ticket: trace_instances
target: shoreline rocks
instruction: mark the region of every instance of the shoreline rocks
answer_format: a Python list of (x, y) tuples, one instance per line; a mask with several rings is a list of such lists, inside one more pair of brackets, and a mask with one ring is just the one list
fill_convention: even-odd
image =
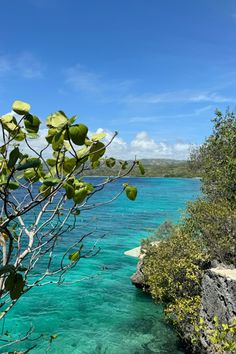
[[(191, 326), (182, 330), (186, 334), (186, 338), (181, 338), (188, 347), (188, 353), (215, 354), (215, 352), (209, 340), (209, 331), (215, 328), (214, 320), (216, 316), (220, 324), (230, 324), (236, 316), (236, 269), (231, 266), (226, 266), (216, 262), (211, 264), (212, 267), (203, 271), (202, 286), (202, 297), (200, 317), (204, 322), (204, 328), (201, 332), (200, 337), (200, 348), (191, 348), (191, 344), (186, 341), (187, 337), (191, 336)], [(131, 282), (139, 289), (146, 291), (148, 290), (145, 280), (145, 277), (142, 271), (143, 259), (145, 256), (145, 249), (140, 249), (140, 254), (138, 258), (137, 269), (135, 273), (131, 277)]]

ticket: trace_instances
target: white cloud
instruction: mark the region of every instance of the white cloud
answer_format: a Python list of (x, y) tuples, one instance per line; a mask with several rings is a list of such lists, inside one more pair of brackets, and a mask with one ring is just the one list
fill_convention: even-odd
[(88, 92), (96, 93), (100, 91), (102, 86), (102, 84), (99, 76), (91, 72), (86, 70), (82, 65), (78, 64), (73, 67), (71, 67), (65, 70), (66, 81), (73, 89)]
[(44, 70), (43, 66), (40, 62), (32, 53), (28, 52), (24, 52), (15, 57), (9, 56), (4, 55), (0, 56), (0, 76), (13, 75), (13, 76), (22, 77), (28, 79), (38, 78), (42, 76)]
[(125, 119), (126, 122), (133, 123), (141, 123), (156, 122), (158, 121), (160, 117), (156, 116), (136, 116), (132, 117)]
[(31, 79), (40, 77), (42, 76), (43, 68), (42, 64), (30, 53), (28, 52), (24, 53), (19, 56), (16, 62), (15, 67), (18, 71), (20, 75), (27, 79)]
[(1, 56), (0, 59), (0, 75), (3, 75), (7, 73), (11, 70), (11, 66), (9, 61), (7, 57), (3, 56)]
[(196, 92), (188, 90), (181, 91), (176, 91), (157, 94), (130, 95), (125, 97), (123, 101), (130, 104), (137, 103), (153, 104), (162, 103), (183, 102), (187, 103), (187, 102), (191, 103), (206, 102), (218, 103), (231, 102), (235, 100), (233, 98), (224, 96), (219, 94), (215, 92), (208, 91), (204, 92)]
[[(90, 70), (89, 70), (79, 63), (75, 65), (64, 70), (65, 82), (68, 88), (73, 89), (73, 91), (82, 93), (83, 94), (91, 94), (98, 97), (101, 100), (108, 102), (118, 101), (122, 101), (122, 97), (130, 91), (130, 89), (134, 83), (132, 80), (118, 80), (106, 79), (103, 75), (99, 75)], [(60, 89), (61, 92), (65, 90)]]
[[(211, 110), (213, 113), (214, 107), (213, 105), (208, 105), (201, 108), (193, 110), (192, 112), (186, 113), (181, 113), (169, 115), (148, 116), (136, 116), (123, 119), (118, 119), (120, 120), (124, 120), (129, 123), (144, 123), (157, 122), (162, 119), (175, 119), (189, 117), (196, 117), (202, 114), (203, 113)], [(115, 122), (116, 122), (116, 120), (112, 120)]]
[[(162, 158), (179, 159), (184, 159), (188, 158), (190, 151), (195, 145), (187, 142), (177, 142), (173, 144), (166, 142), (162, 141), (158, 142), (149, 136), (147, 132), (142, 131), (137, 133), (134, 139), (129, 143), (125, 141), (120, 137), (115, 137), (112, 143), (108, 146), (107, 151), (107, 156), (112, 156), (116, 158), (126, 159), (134, 159), (136, 155), (137, 159), (149, 158)], [(96, 131), (99, 132), (106, 132), (107, 134), (105, 141), (107, 144), (111, 139), (113, 135), (112, 132), (104, 130), (101, 128)]]
[[(150, 158), (153, 159), (165, 158), (182, 160), (188, 158), (191, 149), (197, 145), (186, 142), (178, 141), (175, 143), (171, 143), (164, 141), (157, 141), (151, 137), (147, 132), (143, 131), (138, 132), (134, 138), (129, 142), (126, 141), (119, 136), (114, 137), (114, 133), (110, 131), (99, 128), (95, 133), (105, 132), (106, 136), (103, 141), (107, 145), (112, 139), (114, 140), (107, 146), (106, 156), (111, 156), (115, 158), (127, 160), (132, 160), (136, 157), (138, 159)], [(45, 139), (48, 131), (46, 127), (40, 129), (38, 133), (38, 138), (29, 140), (29, 143), (32, 148), (38, 152), (48, 145)], [(24, 142), (20, 143), (22, 151), (32, 156), (34, 154)], [(48, 158), (52, 152), (50, 146), (44, 153), (44, 158)], [(89, 132), (88, 135), (91, 136), (94, 132)], [(0, 144), (2, 144), (2, 139), (0, 135)], [(17, 115), (15, 114), (16, 118), (18, 119)]]

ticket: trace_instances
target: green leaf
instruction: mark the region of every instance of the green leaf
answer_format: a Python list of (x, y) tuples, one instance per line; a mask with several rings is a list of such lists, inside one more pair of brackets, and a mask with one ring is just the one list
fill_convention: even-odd
[(7, 165), (9, 169), (13, 168), (15, 165), (17, 161), (20, 156), (20, 152), (18, 147), (16, 147), (10, 152), (9, 159)]
[(60, 129), (64, 128), (68, 123), (68, 119), (62, 111), (57, 111), (59, 112), (56, 112), (51, 115), (49, 115), (46, 121), (46, 125), (51, 128), (55, 128)]
[(63, 164), (63, 168), (66, 173), (71, 173), (74, 168), (76, 164), (76, 159), (74, 158), (70, 158), (66, 157)]
[(88, 132), (88, 127), (83, 124), (78, 124), (69, 127), (69, 136), (73, 143), (77, 145), (84, 145), (86, 137)]
[(98, 141), (106, 137), (106, 133), (102, 132), (104, 133), (97, 133), (92, 135), (91, 140), (94, 141)]
[(54, 136), (52, 140), (52, 147), (54, 151), (58, 151), (61, 150), (63, 145), (64, 139), (63, 131), (61, 131), (54, 135)]
[(73, 199), (75, 203), (75, 204), (79, 204), (82, 203), (87, 196), (88, 192), (86, 188), (87, 187), (82, 187), (84, 188), (76, 189), (74, 194)]
[(14, 273), (10, 273), (8, 277), (6, 278), (5, 285), (5, 289), (6, 291), (10, 291), (14, 288), (15, 282), (15, 275)]
[(36, 168), (40, 166), (41, 162), (39, 158), (28, 158), (30, 159), (26, 159), (26, 162), (22, 164), (19, 164), (16, 169), (19, 171), (24, 170), (30, 168)]
[(127, 186), (125, 190), (126, 190), (126, 194), (128, 198), (128, 199), (133, 200), (135, 200), (137, 195), (137, 188), (133, 186)]
[(27, 271), (29, 269), (26, 267), (21, 267), (21, 266), (17, 268), (18, 271), (23, 272)]
[(63, 186), (66, 192), (66, 195), (68, 199), (72, 199), (74, 195), (75, 191), (73, 186), (70, 184), (66, 182), (62, 184), (64, 185)]
[(6, 145), (2, 145), (1, 147), (0, 145), (0, 153), (3, 154), (6, 152)]
[(12, 122), (14, 117), (10, 114), (7, 114), (3, 116), (2, 115), (1, 120), (2, 124), (7, 124)]
[(45, 186), (47, 185), (42, 184), (39, 189), (39, 192), (43, 194), (45, 195), (43, 196), (48, 196), (51, 192), (51, 187)]
[(77, 117), (75, 114), (74, 116), (72, 116), (69, 120), (71, 125), (76, 121)]
[(84, 144), (87, 146), (91, 146), (93, 143), (93, 141), (92, 141), (86, 137)]
[(113, 158), (108, 158), (110, 159), (106, 159), (106, 163), (107, 167), (111, 168), (115, 166), (116, 162), (117, 161)]
[(18, 114), (20, 115), (24, 115), (28, 113), (31, 107), (30, 106), (28, 103), (18, 100), (17, 100), (13, 103), (12, 108), (12, 110)]
[(105, 151), (106, 151), (105, 146), (102, 142), (95, 142), (90, 149), (90, 154), (89, 159), (90, 157), (91, 162), (94, 162), (98, 160), (104, 155)]
[(37, 170), (37, 171), (33, 168), (31, 168), (24, 170), (24, 174), (23, 175), (24, 179), (28, 181), (35, 182), (39, 180), (40, 178), (44, 176), (44, 173), (41, 165)]
[(137, 161), (137, 164), (142, 175), (146, 174), (145, 173), (145, 170), (142, 163), (139, 161)]
[(35, 139), (39, 137), (40, 136), (36, 133), (28, 133), (27, 136), (28, 139)]
[(4, 180), (0, 182), (0, 186), (7, 186), (8, 189), (12, 189), (13, 190), (17, 189), (20, 185), (18, 182), (11, 181), (7, 182), (7, 180)]
[(38, 117), (30, 114), (28, 114), (24, 119), (24, 123), (26, 131), (31, 134), (34, 134), (38, 132), (40, 124), (41, 123)]
[(10, 183), (9, 181), (8, 187), (9, 189), (16, 190), (18, 187), (19, 189), (20, 184), (17, 182), (15, 182), (11, 181)]
[(80, 249), (77, 251), (69, 255), (69, 259), (72, 261), (78, 261), (81, 255), (81, 251), (83, 247), (83, 245), (81, 245)]
[(85, 187), (86, 187), (88, 193), (92, 193), (94, 189), (93, 185), (91, 183), (87, 183)]
[(98, 160), (96, 161), (92, 161), (91, 164), (92, 168), (95, 169), (99, 167), (100, 165), (100, 161)]
[(14, 134), (16, 133), (12, 134), (14, 136), (14, 140), (18, 141), (22, 141), (24, 140), (26, 136), (24, 132), (20, 129), (19, 129), (17, 134), (16, 135)]
[(54, 159), (47, 159), (46, 161), (49, 166), (52, 167), (56, 165), (56, 160)]
[(78, 159), (83, 159), (83, 158), (87, 159), (88, 157), (89, 152), (89, 148), (87, 147), (85, 147), (81, 149), (76, 152), (76, 155)]
[(52, 128), (48, 130), (48, 135), (46, 137), (47, 142), (50, 144), (51, 144), (54, 136), (58, 132), (56, 128)]
[(57, 185), (57, 184), (61, 182), (62, 181), (58, 178), (48, 178), (43, 180), (43, 184), (48, 187)]
[(15, 266), (10, 264), (0, 267), (0, 275), (6, 274), (9, 273), (14, 273), (15, 271)]
[(120, 164), (121, 162), (121, 166), (122, 170), (125, 170), (127, 168), (128, 164), (128, 162), (126, 161), (121, 161)]
[(21, 296), (25, 283), (24, 279), (23, 281), (23, 276), (20, 274), (18, 273), (15, 275), (14, 286), (10, 291), (10, 296), (12, 300), (16, 300), (17, 299)]

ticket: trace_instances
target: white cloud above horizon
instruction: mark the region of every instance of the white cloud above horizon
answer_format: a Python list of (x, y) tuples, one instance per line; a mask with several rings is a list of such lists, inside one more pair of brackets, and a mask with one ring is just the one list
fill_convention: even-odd
[(140, 103), (148, 104), (169, 103), (176, 103), (180, 102), (188, 103), (186, 102), (193, 103), (207, 102), (210, 103), (223, 103), (232, 102), (236, 100), (234, 98), (225, 96), (213, 91), (204, 91), (184, 90), (180, 90), (178, 91), (174, 91), (156, 94), (151, 93), (151, 94), (134, 95), (130, 95), (124, 98), (124, 102), (129, 104)]
[[(108, 146), (107, 150), (107, 154), (112, 156), (116, 158), (127, 159), (133, 160), (134, 158), (141, 159), (157, 159), (161, 158), (170, 159), (176, 159), (178, 160), (187, 159), (189, 155), (192, 148), (196, 147), (196, 144), (191, 144), (187, 142), (181, 141), (176, 141), (175, 143), (171, 143), (166, 141), (157, 141), (151, 137), (146, 131), (139, 131), (135, 136), (130, 142), (127, 142), (119, 136), (114, 138), (112, 144)], [(103, 129), (99, 128), (96, 132), (106, 132), (107, 135), (105, 140), (106, 144), (112, 137), (112, 133)]]
[(155, 92), (144, 92), (140, 94), (135, 93), (138, 89), (137, 83), (143, 83), (138, 80), (127, 80), (129, 79), (115, 81), (105, 77), (106, 76), (88, 69), (79, 63), (78, 63), (73, 66), (67, 67), (64, 71), (65, 82), (66, 86), (74, 91), (95, 96), (102, 100), (107, 101), (131, 105), (144, 104), (149, 105), (175, 103), (190, 103), (194, 104), (203, 103), (209, 104), (224, 103), (230, 103), (235, 101), (235, 98), (222, 94), (216, 90), (211, 88), (207, 89), (197, 89), (183, 88), (175, 91)]
[(2, 55), (0, 55), (0, 76), (12, 75), (27, 79), (30, 79), (39, 78), (43, 76), (44, 67), (42, 64), (31, 52), (26, 51), (21, 53), (16, 56)]
[(87, 69), (87, 68), (79, 63), (75, 65), (67, 68), (64, 71), (65, 82), (66, 86), (76, 92), (79, 92), (85, 94), (91, 94), (99, 97), (106, 101), (112, 101), (122, 98), (122, 94), (127, 94), (127, 90), (131, 88), (134, 82), (131, 80), (117, 80), (105, 79), (105, 77), (99, 73), (99, 74)]
[[(172, 143), (165, 141), (157, 141), (151, 137), (150, 137), (148, 133), (140, 130), (130, 142), (128, 142), (118, 135), (113, 139), (112, 143), (107, 146), (106, 157), (112, 157), (125, 160), (142, 159), (161, 159), (159, 158), (182, 160), (187, 159), (192, 148), (197, 146), (194, 144), (190, 144), (189, 142), (179, 141)], [(47, 134), (47, 128), (42, 128), (39, 132), (39, 138), (30, 140), (30, 145), (38, 152), (42, 150), (46, 145), (45, 137)], [(103, 141), (106, 145), (112, 140), (114, 133), (110, 131), (100, 128), (94, 133), (106, 133), (106, 136)], [(21, 146), (22, 150), (32, 155), (32, 154), (24, 142)], [(50, 155), (51, 149), (49, 148), (45, 155), (45, 159)], [(94, 132), (89, 132), (90, 137)]]

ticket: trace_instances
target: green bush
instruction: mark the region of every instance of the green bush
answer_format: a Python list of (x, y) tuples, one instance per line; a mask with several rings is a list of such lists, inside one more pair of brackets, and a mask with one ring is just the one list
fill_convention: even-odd
[(213, 120), (214, 126), (212, 135), (210, 135), (203, 145), (192, 153), (191, 160), (191, 164), (195, 166), (199, 170), (202, 177), (202, 187), (204, 195), (206, 195), (208, 199), (221, 202), (221, 200), (226, 200), (230, 202), (232, 207), (236, 208), (236, 119), (234, 113), (228, 111), (224, 116), (220, 111), (216, 111), (215, 117)]
[(215, 201), (211, 201), (201, 198), (192, 203), (189, 203), (187, 210), (188, 216), (184, 219), (182, 227), (185, 232), (190, 233), (192, 238), (197, 239), (207, 251), (209, 258), (213, 260), (215, 259), (223, 263), (230, 264), (236, 264), (236, 254), (235, 250), (236, 238), (236, 210), (233, 209), (228, 200)]
[(176, 298), (181, 298), (187, 296), (194, 296), (200, 294), (201, 265), (206, 258), (205, 254), (202, 250), (197, 241), (192, 239), (189, 235), (182, 232), (181, 228), (177, 227), (173, 231), (172, 235), (155, 246), (150, 245), (146, 251), (146, 255), (144, 259), (143, 272), (146, 278), (151, 294), (155, 300), (168, 303), (176, 300)]
[[(236, 334), (235, 322), (224, 324), (215, 321), (212, 328), (208, 328), (200, 317), (201, 295), (201, 281), (204, 268), (214, 260), (229, 264), (236, 264), (236, 119), (233, 113), (228, 112), (224, 115), (217, 111), (214, 120), (214, 126), (212, 134), (201, 147), (192, 153), (190, 165), (199, 171), (202, 177), (202, 190), (203, 194), (197, 201), (188, 204), (185, 216), (180, 224), (174, 227), (167, 223), (160, 227), (156, 234), (143, 244), (146, 254), (143, 261), (143, 271), (150, 293), (155, 301), (164, 303), (166, 316), (176, 327), (182, 338), (191, 343), (193, 348), (198, 348), (200, 333), (204, 332), (212, 348), (212, 352), (222, 354), (227, 352), (236, 353)], [(150, 241), (161, 240), (158, 245), (153, 245)]]

